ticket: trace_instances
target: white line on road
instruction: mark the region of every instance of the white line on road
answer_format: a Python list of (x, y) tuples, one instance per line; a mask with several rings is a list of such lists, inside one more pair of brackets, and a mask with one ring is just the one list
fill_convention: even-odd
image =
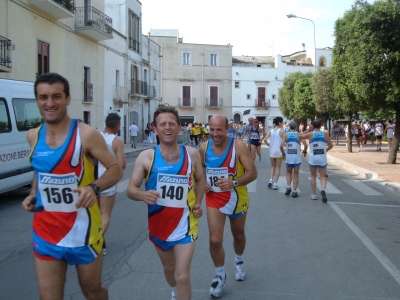
[[(327, 194), (344, 194), (332, 184), (328, 181), (327, 180), (327, 184), (326, 189), (325, 188)], [(319, 179), (316, 180), (317, 187), (320, 191), (322, 188)], [(311, 177), (309, 177), (308, 178), (311, 182)]]
[(117, 193), (125, 192), (128, 186), (129, 180), (129, 179), (122, 181), (118, 183), (117, 188)]
[(363, 232), (356, 226), (338, 206), (334, 203), (328, 202), (329, 204), (346, 224), (354, 233), (361, 241), (371, 252), (376, 258), (387, 270), (394, 278), (400, 285), (400, 270), (381, 252)]
[(400, 208), (400, 205), (391, 205), (375, 204), (358, 203), (342, 202), (329, 202), (331, 203), (344, 204), (357, 205), (368, 206), (383, 207), (387, 207)]
[(371, 196), (384, 196), (381, 193), (370, 187), (362, 182), (358, 180), (346, 179), (340, 179), (351, 186), (360, 192), (364, 195)]

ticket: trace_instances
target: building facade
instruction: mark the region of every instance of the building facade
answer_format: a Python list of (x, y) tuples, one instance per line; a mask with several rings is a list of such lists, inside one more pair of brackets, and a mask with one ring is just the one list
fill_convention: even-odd
[(216, 45), (183, 43), (183, 39), (179, 38), (179, 34), (177, 30), (150, 30), (150, 39), (154, 41), (161, 46), (162, 58), (162, 105), (167, 105), (174, 106), (178, 109), (181, 119), (181, 123), (190, 122), (207, 122), (212, 115), (217, 114), (231, 115), (232, 107), (232, 45)]
[(232, 117), (236, 121), (242, 121), (247, 123), (249, 117), (257, 118), (267, 127), (271, 128), (273, 124), (273, 119), (277, 116), (283, 116), (279, 108), (278, 95), (279, 90), (283, 85), (284, 78), (289, 74), (295, 72), (313, 72), (321, 67), (328, 67), (332, 65), (332, 48), (324, 48), (322, 49), (316, 49), (317, 66), (313, 65), (311, 56), (314, 56), (314, 51), (308, 52), (304, 50), (289, 55), (266, 56), (234, 56), (232, 60)]

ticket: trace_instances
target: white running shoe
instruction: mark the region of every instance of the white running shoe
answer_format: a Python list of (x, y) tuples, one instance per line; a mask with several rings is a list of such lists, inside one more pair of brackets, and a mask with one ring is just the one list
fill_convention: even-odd
[(209, 293), (211, 295), (214, 297), (218, 298), (222, 296), (223, 292), (223, 290), (227, 285), (228, 281), (226, 277), (226, 275), (224, 281), (220, 276), (216, 276), (212, 281), (211, 286)]
[(279, 188), (277, 184), (275, 183), (274, 182), (273, 188), (274, 190), (278, 190)]
[(313, 194), (310, 196), (310, 199), (315, 200), (317, 200), (317, 196)]
[(171, 296), (171, 300), (176, 300), (175, 291), (172, 291)]
[(236, 264), (235, 265), (235, 280), (238, 281), (243, 281), (245, 278), (246, 273), (245, 272), (244, 262), (240, 262)]

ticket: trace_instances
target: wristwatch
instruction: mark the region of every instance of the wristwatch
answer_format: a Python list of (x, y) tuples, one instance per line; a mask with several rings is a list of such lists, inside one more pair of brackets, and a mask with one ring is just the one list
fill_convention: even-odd
[(233, 186), (236, 187), (238, 186), (238, 184), (237, 180), (233, 180)]
[(99, 197), (100, 195), (100, 187), (97, 185), (93, 183), (89, 184), (88, 186), (92, 187), (93, 191), (94, 190), (96, 197)]

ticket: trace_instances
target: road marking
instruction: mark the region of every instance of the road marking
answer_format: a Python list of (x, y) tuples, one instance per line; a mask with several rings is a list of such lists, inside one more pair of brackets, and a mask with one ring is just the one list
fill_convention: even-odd
[[(287, 185), (286, 176), (280, 176), (278, 180), (278, 182), (277, 184), (279, 188), (278, 192), (281, 193), (285, 193), (286, 191)], [(300, 189), (298, 187), (296, 192), (301, 193)], [(292, 177), (292, 188), (293, 186), (293, 175)]]
[(351, 186), (360, 192), (364, 195), (371, 196), (384, 196), (384, 195), (372, 188), (362, 182), (358, 180), (348, 179), (340, 179)]
[(391, 205), (377, 204), (373, 204), (359, 203), (343, 202), (337, 202), (334, 201), (330, 203), (345, 204), (355, 205), (368, 206), (381, 207), (385, 207), (400, 208), (400, 205)]
[(328, 202), (329, 204), (346, 224), (361, 241), (376, 258), (387, 270), (394, 278), (400, 285), (400, 270), (381, 252), (363, 232), (350, 220), (347, 216), (336, 204), (332, 202)]
[(125, 192), (128, 186), (129, 180), (129, 179), (122, 181), (117, 184), (117, 193)]
[[(344, 194), (332, 184), (328, 181), (327, 180), (327, 185), (325, 190), (327, 194)], [(319, 179), (316, 180), (317, 187), (320, 191), (322, 189), (321, 184)], [(311, 182), (311, 177), (309, 177), (308, 178)]]

